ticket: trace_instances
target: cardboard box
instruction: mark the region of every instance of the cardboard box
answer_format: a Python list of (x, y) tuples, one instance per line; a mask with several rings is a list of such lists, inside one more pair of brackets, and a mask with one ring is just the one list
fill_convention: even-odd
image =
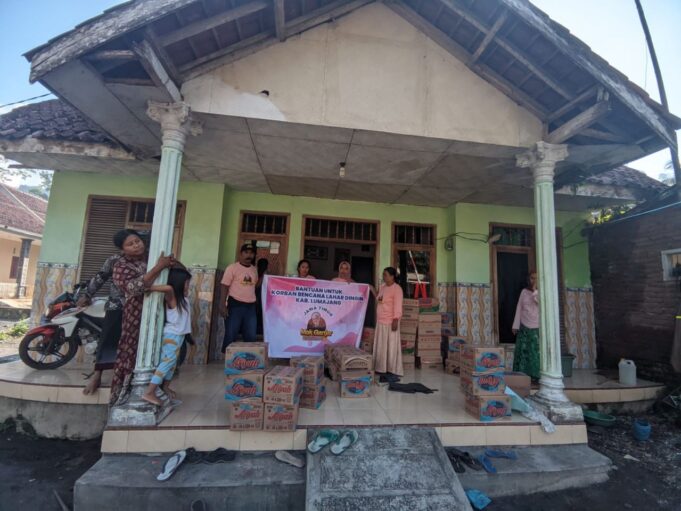
[(448, 336), (447, 343), (448, 341), (448, 352), (459, 352), (465, 347), (466, 343), (466, 339), (462, 337), (458, 336)]
[(408, 308), (404, 308), (403, 306), (402, 321), (408, 320), (413, 321), (417, 321), (419, 316), (420, 312), (418, 307)]
[(401, 341), (410, 341), (415, 343), (417, 338), (417, 334), (415, 333), (405, 333), (401, 331), (400, 330), (400, 335)]
[(418, 343), (415, 352), (417, 356), (427, 358), (433, 359), (437, 358), (442, 360), (442, 356), (441, 351), (439, 347), (434, 348), (430, 348), (427, 346), (422, 346)]
[(442, 358), (419, 357), (420, 356), (416, 358), (416, 366), (420, 368), (424, 368), (428, 367), (435, 368), (439, 368), (443, 366)]
[(405, 320), (403, 319), (400, 323), (400, 332), (404, 334), (416, 334), (418, 326), (418, 321), (414, 320)]
[(474, 373), (487, 373), (499, 371), (505, 367), (504, 360), (504, 348), (484, 347), (477, 347), (465, 346), (461, 354), (461, 365), (463, 370), (465, 368)]
[(418, 336), (441, 336), (441, 325), (438, 323), (419, 323), (418, 328)]
[(300, 399), (300, 408), (318, 409), (326, 398), (326, 386), (322, 384), (323, 385), (309, 386), (303, 386), (303, 390)]
[(517, 394), (521, 397), (527, 397), (530, 395), (531, 387), (531, 379), (526, 373), (507, 371), (504, 375), (506, 386), (513, 390)]
[(263, 398), (265, 403), (272, 404), (276, 404), (297, 405), (302, 391), (303, 381), (303, 368), (299, 368), (287, 366), (274, 366), (265, 376)]
[(229, 402), (229, 412), (230, 430), (240, 431), (255, 430), (260, 430), (263, 428), (264, 408), (264, 404), (261, 399), (244, 399)]
[(404, 298), (403, 301), (403, 309), (410, 308), (418, 308), (419, 306), (419, 300), (417, 299)]
[(308, 386), (319, 385), (324, 375), (324, 356), (298, 356), (290, 358), (290, 363), (291, 367), (303, 368), (303, 384)]
[(263, 395), (263, 391), (264, 371), (257, 371), (255, 372), (243, 373), (226, 376), (225, 395), (225, 399), (231, 401), (254, 398), (258, 398), (262, 399)]
[(504, 374), (503, 370), (495, 373), (479, 374), (472, 374), (463, 369), (460, 371), (460, 383), (462, 390), (468, 394), (476, 396), (489, 395), (503, 395), (505, 390)]
[(418, 344), (424, 344), (435, 345), (439, 348), (442, 344), (442, 336), (438, 334), (434, 335), (423, 334), (419, 333), (417, 337)]
[(338, 367), (335, 363), (332, 362), (331, 365), (328, 366), (330, 377), (332, 381), (339, 381), (340, 379), (340, 371)]
[(440, 329), (442, 324), (441, 318), (441, 314), (438, 312), (433, 313), (428, 311), (427, 313), (421, 312), (418, 320), (420, 324), (431, 323), (437, 325)]
[(482, 422), (492, 422), (510, 420), (512, 415), (511, 408), (511, 400), (509, 396), (498, 395), (494, 396), (474, 396), (466, 395), (465, 408), (466, 412)]
[(373, 342), (361, 341), (360, 345), (360, 349), (365, 352), (368, 353), (372, 354), (373, 352)]
[(225, 374), (236, 374), (266, 369), (268, 365), (268, 354), (267, 343), (261, 342), (234, 342), (226, 347), (225, 356)]
[(371, 370), (373, 363), (373, 357), (372, 355), (352, 346), (337, 346), (332, 352), (332, 360), (338, 367), (341, 371), (352, 370)]
[(368, 398), (371, 394), (371, 384), (373, 380), (373, 373), (370, 371), (355, 370), (351, 371), (342, 371), (340, 374), (340, 398)]
[(289, 405), (265, 403), (264, 422), (263, 429), (266, 431), (276, 432), (287, 431), (295, 431), (297, 426), (298, 414), (299, 409), (298, 405)]
[(445, 360), (445, 370), (444, 368), (445, 373), (450, 374), (458, 374), (460, 371), (460, 366), (458, 362), (449, 358)]

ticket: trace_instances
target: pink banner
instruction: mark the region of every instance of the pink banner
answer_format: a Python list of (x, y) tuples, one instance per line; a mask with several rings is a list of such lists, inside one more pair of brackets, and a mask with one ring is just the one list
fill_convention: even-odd
[(368, 301), (369, 289), (368, 285), (273, 276), (266, 275), (262, 287), (264, 338), (269, 344), (269, 356), (275, 358), (288, 358), (299, 355), (323, 354), (325, 346), (329, 344), (343, 344), (359, 346)]

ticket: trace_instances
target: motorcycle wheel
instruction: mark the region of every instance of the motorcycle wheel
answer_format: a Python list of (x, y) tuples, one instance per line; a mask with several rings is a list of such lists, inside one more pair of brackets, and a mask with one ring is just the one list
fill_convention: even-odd
[(70, 361), (76, 354), (78, 347), (77, 340), (72, 338), (59, 343), (57, 338), (52, 344), (53, 337), (63, 335), (63, 331), (57, 330), (51, 335), (46, 335), (42, 333), (38, 333), (26, 335), (22, 340), (19, 346), (19, 354), (22, 361), (28, 366), (34, 369), (42, 370), (55, 369), (64, 365)]

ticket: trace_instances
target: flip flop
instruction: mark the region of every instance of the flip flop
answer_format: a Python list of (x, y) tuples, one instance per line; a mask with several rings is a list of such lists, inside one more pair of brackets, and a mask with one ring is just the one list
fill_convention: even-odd
[(206, 454), (202, 461), (209, 464), (221, 463), (230, 462), (234, 460), (237, 452), (220, 447)]
[(172, 476), (183, 462), (185, 459), (187, 454), (185, 450), (182, 450), (177, 452), (168, 459), (164, 465), (163, 471), (157, 476), (157, 481), (166, 481), (172, 477)]
[(485, 449), (484, 454), (486, 456), (489, 458), (504, 458), (512, 460), (517, 460), (518, 458), (516, 452), (511, 450), (507, 451), (490, 449)]
[(460, 459), (457, 456), (450, 452), (447, 452), (448, 457), (453, 468), (456, 473), (465, 473), (465, 468), (462, 464)]
[(491, 474), (496, 474), (497, 470), (494, 466), (489, 458), (483, 454), (478, 457), (478, 460), (481, 464), (485, 470), (487, 472)]
[(341, 437), (332, 444), (330, 449), (333, 455), (340, 455), (346, 450), (357, 442), (359, 434), (354, 430), (348, 430), (342, 433)]
[(279, 450), (275, 452), (275, 457), (277, 460), (302, 469), (305, 465), (305, 460), (301, 458), (286, 451)]
[(470, 468), (477, 471), (483, 470), (483, 466), (477, 459), (473, 458), (471, 454), (467, 452), (464, 452), (454, 448), (449, 448), (450, 452), (457, 457)]
[(340, 433), (334, 429), (323, 429), (316, 432), (307, 447), (307, 449), (310, 453), (314, 454), (320, 451), (327, 445), (331, 443), (336, 441), (340, 437)]
[(487, 495), (480, 491), (475, 489), (464, 490), (469, 501), (475, 510), (480, 511), (489, 505), (492, 501)]

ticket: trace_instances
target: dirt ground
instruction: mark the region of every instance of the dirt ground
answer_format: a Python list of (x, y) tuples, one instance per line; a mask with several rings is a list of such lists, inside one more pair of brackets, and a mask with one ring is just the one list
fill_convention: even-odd
[[(592, 428), (589, 434), (589, 443), (591, 447), (613, 459), (615, 467), (608, 482), (587, 488), (496, 499), (487, 507), (485, 511), (572, 511), (578, 509), (593, 511), (646, 510), (681, 511), (681, 421), (673, 416), (651, 415), (646, 416), (653, 426), (652, 440), (642, 443), (635, 442), (631, 433), (632, 417), (620, 416), (615, 426), (609, 429)], [(30, 428), (19, 422), (19, 429), (28, 430), (28, 434), (16, 433), (17, 423), (0, 424), (0, 511), (22, 509), (48, 511), (63, 511), (53, 493), (56, 490), (68, 508), (72, 510), (73, 486), (76, 480), (99, 459), (100, 439), (81, 442), (42, 439), (31, 435)], [(626, 454), (637, 460), (625, 459)]]

